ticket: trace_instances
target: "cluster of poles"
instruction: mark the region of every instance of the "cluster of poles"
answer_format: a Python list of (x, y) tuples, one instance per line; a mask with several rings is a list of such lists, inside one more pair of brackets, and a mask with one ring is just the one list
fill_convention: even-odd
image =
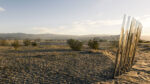
[(116, 56), (115, 65), (114, 73), (113, 77), (119, 76), (120, 75), (128, 71), (130, 71), (130, 69), (131, 69), (133, 65), (136, 52), (137, 47), (141, 34), (142, 28), (142, 24), (138, 21), (132, 17), (130, 16), (124, 15), (123, 23), (122, 24), (122, 28), (119, 41), (119, 45)]

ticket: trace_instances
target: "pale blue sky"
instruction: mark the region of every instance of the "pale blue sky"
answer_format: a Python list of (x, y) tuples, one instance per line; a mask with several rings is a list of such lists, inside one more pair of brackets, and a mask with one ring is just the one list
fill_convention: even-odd
[(65, 34), (77, 35), (92, 34), (119, 34), (120, 32), (123, 15), (126, 14), (133, 16), (143, 23), (143, 31), (142, 35), (150, 35), (150, 4), (149, 6), (150, 1), (148, 0), (0, 0), (0, 33), (14, 33), (18, 32), (27, 33), (44, 33)]

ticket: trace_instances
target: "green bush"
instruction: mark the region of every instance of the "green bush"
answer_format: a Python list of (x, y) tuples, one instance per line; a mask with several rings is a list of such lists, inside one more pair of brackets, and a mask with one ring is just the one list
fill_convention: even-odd
[(37, 46), (38, 45), (37, 42), (32, 42), (32, 46)]
[(88, 42), (88, 46), (92, 49), (98, 49), (99, 48), (99, 44), (97, 40), (93, 39), (94, 40), (89, 40)]
[(1, 46), (7, 46), (8, 45), (8, 41), (6, 40), (1, 40), (0, 43)]
[(31, 43), (32, 42), (28, 39), (27, 39), (23, 41), (23, 43), (25, 46), (29, 46)]
[(82, 49), (83, 45), (83, 43), (78, 40), (70, 39), (68, 40), (67, 41), (68, 46), (69, 45), (72, 50), (80, 51)]
[(18, 40), (15, 40), (11, 45), (13, 46), (16, 51), (20, 46), (20, 45)]

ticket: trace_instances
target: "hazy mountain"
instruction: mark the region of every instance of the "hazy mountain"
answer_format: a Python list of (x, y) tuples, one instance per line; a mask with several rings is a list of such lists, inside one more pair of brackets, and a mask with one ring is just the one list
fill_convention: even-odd
[[(87, 40), (94, 38), (106, 40), (115, 40), (119, 39), (119, 35), (104, 35), (106, 34), (100, 35), (82, 35), (78, 36), (72, 35), (68, 35), (54, 34), (32, 34), (18, 33), (0, 33), (0, 39), (50, 39), (55, 40), (53, 39), (58, 40), (62, 40), (71, 39), (72, 37), (72, 39)], [(141, 36), (142, 41), (143, 40), (147, 40), (150, 41), (150, 36)]]
[(94, 38), (106, 40), (115, 40), (119, 38), (119, 35), (82, 35), (78, 36), (72, 35), (67, 35), (53, 34), (32, 34), (18, 33), (1, 33), (0, 35), (0, 39), (51, 39), (62, 40), (71, 39), (72, 38), (73, 39), (86, 40)]
[(51, 34), (31, 34), (17, 33), (4, 33), (6, 34), (1, 33), (0, 36), (0, 38), (5, 39), (67, 39), (71, 37), (75, 37), (77, 36), (65, 35)]

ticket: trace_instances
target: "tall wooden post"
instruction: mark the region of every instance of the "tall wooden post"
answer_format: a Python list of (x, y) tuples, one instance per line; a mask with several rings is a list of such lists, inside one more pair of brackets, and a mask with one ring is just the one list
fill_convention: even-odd
[[(125, 15), (123, 21), (122, 25), (120, 37), (118, 51), (117, 49), (115, 64), (114, 74), (113, 77), (115, 77), (124, 73), (127, 71), (128, 71), (132, 68), (134, 60), (137, 47), (137, 45), (139, 41), (142, 29), (142, 24), (135, 19), (130, 17), (129, 15), (128, 19)], [(125, 32), (125, 26), (127, 30)]]

